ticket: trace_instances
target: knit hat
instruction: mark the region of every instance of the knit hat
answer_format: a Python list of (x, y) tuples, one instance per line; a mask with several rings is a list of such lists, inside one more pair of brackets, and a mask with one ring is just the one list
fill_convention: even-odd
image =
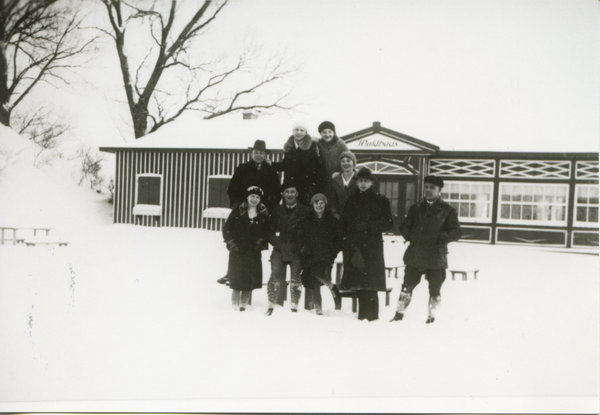
[(430, 175), (431, 176), (426, 176), (424, 179), (424, 183), (429, 183), (439, 187), (439, 188), (443, 188), (444, 187), (444, 183), (442, 179), (436, 176)]
[(298, 187), (295, 181), (291, 179), (285, 181), (284, 182), (280, 187), (280, 192), (283, 193), (286, 189), (294, 187), (297, 191), (298, 189)]
[(321, 123), (318, 128), (318, 132), (321, 133), (323, 130), (328, 129), (332, 130), (335, 134), (335, 131), (336, 133), (335, 126), (332, 122), (328, 121), (325, 121)]
[(340, 163), (342, 158), (346, 157), (352, 160), (354, 164), (355, 167), (357, 163), (356, 156), (350, 151), (345, 151), (341, 153), (339, 159), (340, 161)]
[(376, 178), (372, 175), (372, 171), (368, 168), (367, 167), (363, 167), (358, 173), (357, 176), (357, 180), (362, 179), (367, 179), (372, 181), (376, 181)]
[(311, 205), (315, 203), (316, 201), (321, 200), (325, 203), (327, 203), (327, 198), (324, 194), (320, 193), (316, 194), (311, 198)]
[(308, 125), (305, 121), (301, 120), (297, 120), (293, 125), (293, 129), (298, 128), (303, 128), (307, 133), (308, 131)]
[(246, 191), (246, 198), (252, 194), (257, 195), (262, 198), (264, 194), (261, 188), (257, 186), (250, 186)]

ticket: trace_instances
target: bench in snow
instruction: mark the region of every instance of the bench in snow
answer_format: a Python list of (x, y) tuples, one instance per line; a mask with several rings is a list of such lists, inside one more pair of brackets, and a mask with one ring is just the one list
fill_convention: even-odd
[(64, 240), (60, 238), (44, 237), (36, 237), (32, 238), (28, 238), (24, 240), (26, 246), (49, 245), (56, 244), (60, 246), (68, 246), (70, 242)]
[[(21, 227), (23, 226), (12, 227), (0, 226), (0, 244), (4, 245), (5, 241), (12, 241), (13, 246), (18, 243), (22, 243), (24, 240), (24, 238), (17, 238), (17, 230), (33, 230), (34, 236), (37, 236), (37, 231), (45, 231), (48, 237), (51, 228), (43, 227), (33, 227), (29, 226)], [(12, 238), (5, 237), (5, 231), (12, 231)]]
[(473, 273), (475, 281), (477, 278), (477, 273), (480, 271), (477, 269), (468, 269), (458, 270), (454, 269), (448, 271), (452, 273), (452, 277), (453, 281), (455, 278), (455, 274), (462, 275), (462, 280), (467, 280), (467, 276), (469, 272)]
[[(342, 298), (352, 298), (352, 312), (356, 313), (358, 308), (357, 304), (358, 296), (358, 291), (357, 291), (351, 290), (353, 291), (340, 291), (340, 294)], [(392, 288), (386, 288), (386, 292), (385, 290), (386, 296), (386, 306), (389, 306), (390, 302), (390, 295), (392, 291)]]

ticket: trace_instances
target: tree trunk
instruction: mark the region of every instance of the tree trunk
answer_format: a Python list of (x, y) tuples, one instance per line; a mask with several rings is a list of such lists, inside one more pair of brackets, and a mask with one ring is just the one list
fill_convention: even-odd
[(144, 102), (141, 100), (132, 106), (132, 118), (134, 126), (134, 130), (135, 138), (137, 139), (146, 135), (148, 111), (147, 107)]
[(7, 126), (10, 126), (10, 117), (9, 102), (10, 98), (8, 88), (8, 64), (6, 51), (5, 32), (4, 0), (0, 0), (0, 123)]

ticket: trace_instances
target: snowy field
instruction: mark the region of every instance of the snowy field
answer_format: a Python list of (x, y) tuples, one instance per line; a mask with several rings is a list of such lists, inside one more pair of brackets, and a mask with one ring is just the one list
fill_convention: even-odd
[[(293, 315), (287, 302), (270, 317), (263, 316), (267, 306), (266, 288), (254, 292), (251, 306), (244, 314), (231, 310), (229, 289), (214, 282), (226, 271), (227, 253), (220, 233), (194, 229), (156, 228), (112, 224), (111, 207), (102, 196), (76, 186), (65, 167), (33, 169), (28, 161), (27, 144), (0, 177), (0, 226), (29, 221), (53, 226), (53, 233), (72, 243), (68, 247), (48, 246), (0, 245), (0, 402), (47, 401), (194, 400), (200, 409), (218, 411), (255, 411), (261, 399), (275, 399), (279, 406), (268, 406), (271, 411), (324, 411), (403, 412), (420, 409), (398, 404), (437, 397), (479, 402), (478, 412), (500, 412), (496, 398), (510, 397), (520, 403), (512, 409), (523, 412), (547, 407), (532, 407), (530, 403), (542, 398), (567, 398), (567, 412), (598, 412), (600, 297), (598, 250), (560, 250), (547, 248), (457, 243), (451, 245), (450, 266), (479, 268), (478, 280), (447, 279), (442, 289), (442, 306), (434, 324), (425, 325), (428, 295), (426, 281), (417, 287), (404, 321), (390, 324), (402, 279), (388, 278), (392, 291), (391, 305), (385, 307), (385, 295), (380, 293), (380, 321), (358, 322), (347, 298), (341, 311), (334, 311), (332, 298), (323, 291), (324, 317), (302, 309)], [(399, 263), (405, 244), (386, 242), (386, 262)], [(268, 253), (263, 253), (265, 283), (269, 275)], [(359, 398), (379, 398), (366, 407)], [(354, 402), (356, 406), (336, 406)]]

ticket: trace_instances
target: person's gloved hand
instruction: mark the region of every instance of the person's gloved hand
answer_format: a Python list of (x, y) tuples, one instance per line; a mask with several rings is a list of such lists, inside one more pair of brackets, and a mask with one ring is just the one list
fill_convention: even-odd
[(255, 250), (258, 252), (262, 251), (267, 249), (265, 240), (261, 238), (262, 239), (258, 239), (255, 246)]
[(369, 227), (368, 223), (364, 221), (359, 221), (361, 222), (356, 223), (355, 228), (355, 230), (359, 231), (363, 231), (368, 229)]
[(239, 248), (235, 242), (236, 241), (230, 240), (231, 241), (227, 242), (227, 249), (232, 253), (237, 256), (239, 256)]

